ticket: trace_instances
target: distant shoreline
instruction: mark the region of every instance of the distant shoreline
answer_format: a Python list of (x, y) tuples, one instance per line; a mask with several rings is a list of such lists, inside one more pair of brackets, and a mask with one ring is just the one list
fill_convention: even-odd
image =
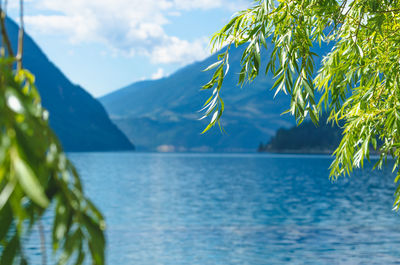
[[(333, 154), (335, 150), (323, 149), (325, 150), (317, 149), (285, 149), (279, 150), (275, 149), (272, 149), (268, 150), (259, 150), (258, 153), (262, 153), (279, 154), (302, 154), (307, 155), (312, 154), (319, 155), (317, 154), (324, 155), (333, 155)], [(370, 155), (377, 156), (381, 155), (380, 154), (380, 152), (375, 150), (370, 150)]]
[(306, 154), (304, 155), (311, 154), (321, 154), (328, 155), (333, 154), (334, 150), (324, 149), (325, 150), (317, 149), (284, 149), (280, 150), (274, 149), (270, 149), (272, 150), (266, 150), (258, 151), (258, 153), (265, 153), (284, 154)]

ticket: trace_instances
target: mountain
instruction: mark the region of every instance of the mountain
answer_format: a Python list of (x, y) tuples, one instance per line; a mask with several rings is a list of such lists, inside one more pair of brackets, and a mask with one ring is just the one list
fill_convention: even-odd
[[(115, 124), (127, 135), (130, 140), (135, 141), (138, 150), (165, 151), (203, 151), (226, 152), (254, 152), (257, 148), (259, 142), (268, 140), (281, 127), (287, 128), (295, 123), (294, 118), (289, 115), (280, 115), (289, 108), (290, 98), (283, 94), (279, 94), (274, 100), (274, 91), (269, 91), (275, 81), (270, 74), (266, 76), (261, 74), (255, 81), (242, 87), (237, 86), (238, 76), (240, 69), (240, 60), (244, 47), (231, 48), (230, 55), (231, 68), (225, 79), (221, 95), (225, 103), (225, 112), (222, 118), (222, 123), (227, 134), (223, 134), (216, 128), (200, 136), (208, 121), (197, 121), (201, 114), (197, 112), (210, 95), (210, 91), (200, 91), (201, 86), (208, 82), (211, 77), (211, 72), (201, 71), (217, 60), (217, 53), (202, 61), (194, 63), (179, 70), (170, 76), (157, 80), (152, 80), (137, 82), (100, 98)], [(325, 54), (329, 49), (325, 48), (316, 50), (318, 54)], [(269, 56), (270, 51), (264, 51), (262, 57)]]
[[(46, 56), (29, 35), (25, 35), (24, 42), (24, 54), (23, 63), (24, 67), (33, 73), (36, 79), (36, 85), (40, 93), (42, 100), (42, 105), (50, 112), (50, 125), (56, 133), (61, 141), (66, 151), (103, 151), (126, 150), (133, 150), (134, 146), (126, 137), (110, 120), (103, 106), (80, 86), (72, 84), (67, 78)], [(11, 20), (7, 18), (6, 25), (15, 52), (16, 50), (18, 35), (18, 25)]]
[[(327, 121), (327, 115), (323, 115), (320, 119), (318, 126), (315, 126), (313, 122), (309, 120), (302, 123), (298, 126), (294, 126), (288, 129), (284, 128), (279, 129), (273, 137), (269, 141), (266, 145), (260, 143), (258, 150), (260, 152), (289, 153), (331, 153), (338, 147), (341, 140), (343, 130), (339, 127)], [(339, 125), (343, 127), (343, 124)]]

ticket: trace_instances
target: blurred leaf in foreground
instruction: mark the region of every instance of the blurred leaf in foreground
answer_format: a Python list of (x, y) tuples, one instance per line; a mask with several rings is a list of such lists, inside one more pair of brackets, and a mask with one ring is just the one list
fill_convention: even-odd
[(24, 252), (24, 242), (38, 223), (46, 210), (53, 211), (52, 243), (54, 256), (58, 264), (81, 264), (86, 260), (99, 265), (104, 264), (105, 239), (104, 235), (105, 223), (101, 214), (84, 194), (78, 174), (71, 162), (67, 159), (57, 138), (49, 126), (48, 121), (49, 113), (42, 108), (40, 97), (34, 83), (34, 77), (30, 72), (22, 68), (22, 50), (23, 28), (21, 27), (19, 38), (18, 53), (14, 56), (4, 25), (5, 13), (0, 7), (1, 14), (0, 25), (2, 40), (0, 63), (0, 264), (27, 264), (27, 258)]

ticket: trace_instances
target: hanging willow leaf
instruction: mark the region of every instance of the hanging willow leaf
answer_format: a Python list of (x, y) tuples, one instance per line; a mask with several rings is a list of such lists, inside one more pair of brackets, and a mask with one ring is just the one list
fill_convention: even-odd
[[(251, 8), (236, 13), (229, 23), (212, 37), (211, 47), (222, 49), (222, 45), (228, 44), (227, 49), (223, 54), (226, 58), (231, 44), (246, 46), (241, 57), (242, 68), (239, 74), (238, 84), (242, 85), (247, 81), (251, 82), (258, 74), (261, 63), (259, 48), (270, 49), (267, 53), (265, 74), (271, 72), (276, 80), (272, 88), (276, 93), (285, 92), (291, 99), (290, 107), (287, 113), (291, 113), (299, 123), (310, 115), (311, 120), (316, 123), (321, 112), (325, 111), (330, 114), (329, 120), (344, 124), (344, 134), (340, 144), (334, 153), (335, 159), (331, 166), (331, 178), (336, 180), (338, 176), (349, 174), (354, 167), (362, 167), (364, 160), (369, 158), (371, 147), (381, 155), (376, 167), (382, 167), (388, 156), (392, 156), (395, 162), (393, 167), (397, 170), (400, 163), (400, 48), (400, 1), (360, 0), (342, 1), (320, 1), (316, 0), (294, 1), (256, 0)], [(331, 45), (332, 49), (323, 58), (321, 64), (316, 65), (315, 60), (316, 55), (311, 49), (316, 45)], [(211, 119), (206, 131), (218, 122), (224, 110), (219, 106), (204, 114)], [(207, 87), (215, 87), (218, 91), (222, 90), (223, 80), (215, 78), (208, 83)], [(395, 209), (400, 205), (400, 187), (395, 194)], [(222, 60), (217, 69), (223, 69), (229, 62)]]
[(43, 208), (45, 208), (49, 205), (49, 201), (44, 192), (44, 190), (36, 175), (27, 163), (21, 159), (18, 155), (13, 152), (15, 154), (11, 158), (13, 163), (13, 167), (17, 178), (21, 186), (25, 193), (29, 196), (32, 201), (36, 203)]
[[(105, 249), (104, 230), (105, 226), (102, 215), (83, 193), (79, 177), (75, 169), (66, 157), (57, 138), (49, 126), (46, 111), (41, 107), (39, 94), (34, 84), (34, 77), (26, 70), (15, 71), (12, 67), (14, 60), (8, 58), (0, 57), (0, 111), (1, 115), (0, 124), (1, 129), (0, 136), (0, 240), (3, 244), (0, 264), (14, 264), (16, 260), (23, 264), (27, 264), (24, 253), (23, 240), (34, 228), (46, 209), (52, 208), (51, 203), (55, 204), (53, 235), (54, 254), (62, 260), (58, 261), (69, 263), (77, 256), (73, 253), (89, 252), (94, 255), (79, 254), (80, 262), (84, 262), (83, 257), (87, 260), (95, 260), (97, 264), (104, 264), (104, 253)], [(76, 229), (86, 229), (88, 221), (91, 225), (90, 234), (82, 233), (76, 236)], [(95, 250), (88, 252), (91, 246), (95, 246)], [(100, 238), (104, 238), (101, 243), (95, 242)], [(79, 218), (85, 214), (85, 220)]]

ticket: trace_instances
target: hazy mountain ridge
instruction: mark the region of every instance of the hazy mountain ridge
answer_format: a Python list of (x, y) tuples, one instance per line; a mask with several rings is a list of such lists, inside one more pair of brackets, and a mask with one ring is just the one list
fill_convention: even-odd
[[(269, 91), (275, 81), (270, 73), (266, 76), (262, 74), (253, 82), (246, 85), (242, 88), (237, 86), (240, 69), (240, 60), (244, 47), (231, 49), (230, 56), (231, 65), (230, 70), (225, 79), (221, 95), (225, 103), (225, 112), (221, 120), (228, 135), (221, 134), (217, 128), (200, 136), (208, 121), (197, 121), (201, 114), (197, 112), (210, 95), (212, 91), (200, 91), (202, 85), (208, 82), (213, 72), (202, 72), (206, 67), (216, 61), (216, 54), (200, 62), (193, 63), (162, 79), (138, 82), (99, 98), (109, 112), (111, 118), (128, 137), (136, 143), (138, 149), (147, 150), (156, 150), (161, 146), (169, 146), (171, 150), (190, 151), (202, 150), (213, 151), (220, 151), (251, 152), (256, 150), (259, 143), (268, 140), (281, 127), (288, 128), (296, 122), (290, 115), (280, 115), (289, 108), (290, 97), (283, 94), (273, 97), (275, 91)], [(319, 53), (326, 53), (326, 49), (320, 49)], [(264, 52), (263, 57), (269, 56), (268, 52)]]
[[(103, 106), (94, 98), (80, 86), (72, 84), (65, 76), (46, 56), (30, 36), (26, 34), (24, 40), (24, 53), (23, 66), (35, 75), (36, 85), (40, 93), (43, 106), (50, 112), (50, 124), (60, 139), (66, 151), (103, 151), (134, 150), (132, 143), (126, 137), (110, 120)], [(17, 46), (18, 26), (11, 20), (7, 19), (7, 29), (14, 48)]]

